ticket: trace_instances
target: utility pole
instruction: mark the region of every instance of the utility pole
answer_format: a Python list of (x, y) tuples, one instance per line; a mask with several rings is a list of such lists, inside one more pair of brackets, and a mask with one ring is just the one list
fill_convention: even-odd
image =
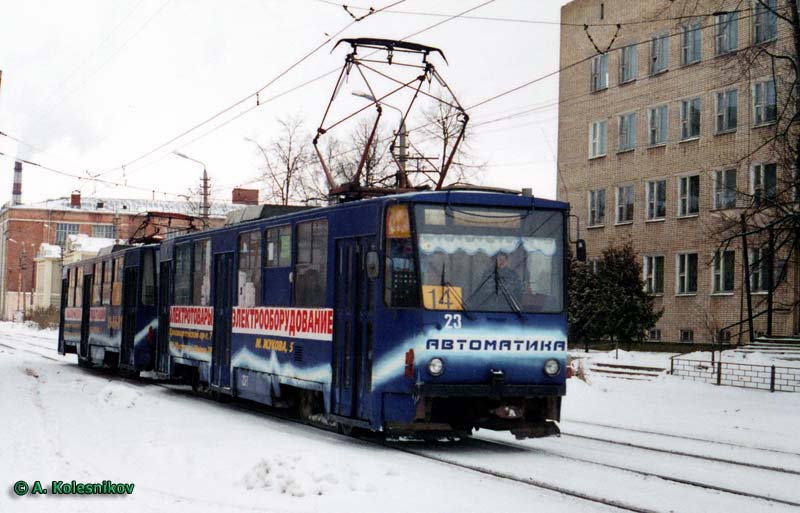
[(23, 277), (24, 273), (27, 268), (27, 253), (25, 243), (23, 242), (19, 261), (18, 276), (18, 310), (21, 310), (23, 315), (23, 321), (25, 317), (25, 299), (22, 295), (24, 294), (23, 283)]
[(202, 195), (203, 199), (202, 208), (202, 221), (204, 229), (208, 229), (209, 225), (209, 210), (210, 206), (209, 197), (209, 180), (206, 169), (204, 168), (202, 182)]
[(206, 165), (202, 162), (177, 151), (173, 151), (173, 154), (180, 157), (197, 163), (203, 165), (202, 192), (202, 197), (201, 218), (203, 225), (203, 229), (208, 229), (209, 225), (209, 209), (210, 205), (209, 200), (209, 184), (208, 186), (209, 179), (207, 173)]

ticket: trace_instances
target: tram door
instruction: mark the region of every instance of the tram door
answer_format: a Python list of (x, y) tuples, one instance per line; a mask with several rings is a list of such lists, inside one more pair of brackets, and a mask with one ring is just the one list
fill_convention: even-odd
[(214, 273), (213, 296), (214, 318), (211, 385), (221, 388), (230, 389), (230, 336), (233, 292), (236, 282), (234, 278), (234, 253), (214, 254)]
[(169, 340), (169, 319), (173, 277), (170, 269), (171, 261), (165, 261), (160, 264), (158, 295), (158, 323), (157, 338), (156, 361), (156, 371), (166, 374), (170, 372), (169, 363), (170, 363), (168, 346)]
[(334, 311), (334, 341), (333, 356), (335, 364), (334, 373), (334, 413), (342, 416), (365, 419), (369, 412), (365, 410), (364, 399), (369, 389), (369, 375), (371, 367), (372, 339), (372, 285), (366, 275), (366, 255), (369, 248), (369, 240), (365, 238), (336, 240), (336, 283)]
[(134, 366), (135, 339), (137, 314), (137, 294), (138, 268), (134, 267), (124, 268), (123, 287), (123, 315), (120, 363), (124, 366)]
[(65, 309), (68, 303), (67, 301), (69, 292), (68, 291), (69, 282), (73, 275), (73, 273), (77, 273), (77, 269), (73, 269), (68, 272), (68, 279), (62, 279), (61, 289), (60, 306), (59, 326), (58, 349), (59, 354), (63, 354), (65, 349), (64, 332), (64, 325)]
[(85, 359), (89, 358), (89, 332), (90, 310), (92, 297), (93, 275), (84, 275), (83, 282), (82, 312), (81, 321), (81, 336), (79, 348), (79, 356)]

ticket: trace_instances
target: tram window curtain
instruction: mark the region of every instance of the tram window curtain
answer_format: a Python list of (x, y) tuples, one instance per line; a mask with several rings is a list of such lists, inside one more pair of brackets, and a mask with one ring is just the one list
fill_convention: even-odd
[(327, 285), (326, 277), (327, 261), (328, 231), (327, 220), (316, 220), (297, 224), (297, 263), (295, 267), (295, 305), (313, 307), (325, 305)]
[(194, 247), (194, 264), (192, 286), (192, 296), (194, 305), (207, 306), (211, 305), (211, 243), (210, 239), (206, 239), (195, 242)]
[(246, 233), (239, 235), (238, 252), (238, 270), (237, 305), (240, 306), (252, 307), (261, 305), (261, 234), (258, 230), (253, 232)]
[(175, 277), (174, 300), (174, 305), (189, 305), (193, 302), (191, 296), (192, 290), (191, 282), (192, 247), (187, 244), (175, 247)]

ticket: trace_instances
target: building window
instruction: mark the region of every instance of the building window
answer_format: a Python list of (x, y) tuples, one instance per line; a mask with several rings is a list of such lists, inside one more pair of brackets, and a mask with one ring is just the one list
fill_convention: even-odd
[(753, 166), (751, 180), (751, 191), (754, 203), (759, 205), (769, 200), (775, 199), (776, 195), (776, 170), (777, 168), (774, 162), (769, 164), (758, 164)]
[(75, 223), (56, 223), (55, 245), (64, 245), (66, 241), (67, 235), (78, 234), (79, 232), (79, 224)]
[(277, 228), (271, 228), (266, 231), (266, 267), (289, 267), (291, 264), (291, 250), (292, 246), (291, 233), (291, 228), (288, 224)]
[(701, 114), (700, 97), (681, 101), (681, 110), (680, 114), (681, 118), (681, 139), (684, 140), (700, 137), (700, 124)]
[(753, 103), (754, 125), (757, 126), (776, 122), (777, 110), (775, 84), (774, 80), (766, 80), (764, 81), (756, 82), (753, 87)]
[(238, 254), (238, 291), (237, 305), (249, 307), (260, 306), (261, 302), (261, 233), (257, 231), (253, 231), (239, 235)]
[(660, 341), (661, 339), (661, 330), (658, 328), (651, 328), (648, 332), (648, 340), (655, 341)]
[(607, 120), (602, 120), (593, 122), (590, 127), (589, 142), (589, 158), (594, 158), (604, 156), (606, 155), (607, 133)]
[(734, 208), (736, 205), (736, 169), (728, 169), (726, 170), (720, 170), (715, 172), (714, 189), (714, 209), (721, 209)]
[(628, 113), (619, 116), (619, 146), (618, 150), (621, 152), (635, 149), (636, 129), (636, 113)]
[(190, 244), (184, 244), (175, 247), (175, 270), (174, 301), (175, 305), (192, 305), (192, 277), (191, 273), (192, 263), (192, 248)]
[(693, 342), (693, 330), (691, 329), (684, 329), (680, 330), (680, 342)]
[(666, 180), (664, 179), (647, 182), (646, 195), (646, 217), (648, 220), (661, 219), (665, 218), (666, 214)]
[(92, 225), (92, 237), (97, 238), (116, 239), (116, 227), (113, 225)]
[(591, 91), (595, 92), (609, 88), (608, 87), (608, 54), (602, 54), (594, 57), (591, 61)]
[(715, 251), (713, 262), (713, 293), (721, 293), (732, 292), (734, 288), (735, 268), (735, 253), (733, 250)]
[(668, 34), (661, 34), (651, 38), (650, 51), (650, 74), (653, 75), (667, 70), (668, 62)]
[(777, 0), (755, 0), (754, 5), (755, 11), (753, 27), (754, 31), (754, 42), (757, 44), (772, 40), (777, 37)]
[(738, 12), (729, 12), (716, 15), (715, 21), (716, 56), (734, 51), (738, 45)]
[(328, 224), (326, 219), (297, 224), (297, 260), (295, 268), (295, 305), (311, 307), (325, 305), (327, 285), (326, 279), (327, 265), (328, 231)]
[(690, 176), (684, 176), (679, 178), (679, 193), (678, 216), (687, 216), (699, 214), (699, 179), (699, 175), (694, 175)]
[(769, 268), (768, 266), (767, 251), (760, 248), (754, 248), (750, 250), (750, 259), (749, 263), (750, 269), (750, 280), (751, 292), (764, 292), (768, 290), (768, 283), (767, 283)]
[(605, 204), (605, 189), (594, 190), (589, 191), (589, 226), (601, 226), (604, 224)]
[(666, 144), (667, 140), (668, 124), (668, 112), (667, 105), (660, 105), (662, 106), (653, 107), (648, 110), (648, 124), (649, 128), (648, 143), (651, 146)]
[(681, 64), (686, 65), (698, 62), (701, 60), (701, 25), (699, 21), (696, 21), (687, 26), (683, 27), (682, 36), (682, 41)]
[(725, 91), (716, 93), (716, 133), (722, 133), (736, 130), (737, 126), (737, 119), (738, 91), (735, 89)]
[(646, 256), (644, 259), (644, 267), (645, 289), (648, 294), (663, 294), (664, 272), (664, 256)]
[(676, 290), (677, 294), (695, 294), (697, 291), (697, 277), (698, 253), (685, 253), (677, 255), (677, 283)]
[(194, 263), (192, 275), (192, 296), (194, 305), (205, 306), (211, 306), (211, 243), (210, 239), (206, 239), (194, 242)]
[(619, 80), (620, 83), (626, 83), (636, 79), (637, 71), (637, 44), (626, 46), (620, 49)]
[(633, 221), (634, 207), (634, 185), (627, 185), (625, 186), (617, 187), (616, 198), (617, 205), (616, 212), (617, 216), (616, 221), (618, 223), (625, 223)]

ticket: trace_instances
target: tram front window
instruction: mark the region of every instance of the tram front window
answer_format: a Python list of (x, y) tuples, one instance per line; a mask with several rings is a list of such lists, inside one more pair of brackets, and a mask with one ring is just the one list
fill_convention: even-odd
[(509, 312), (533, 312), (554, 313), (563, 311), (563, 213), (559, 211), (533, 211), (512, 209), (417, 205), (415, 213), (422, 283), (421, 291), (425, 309)]

